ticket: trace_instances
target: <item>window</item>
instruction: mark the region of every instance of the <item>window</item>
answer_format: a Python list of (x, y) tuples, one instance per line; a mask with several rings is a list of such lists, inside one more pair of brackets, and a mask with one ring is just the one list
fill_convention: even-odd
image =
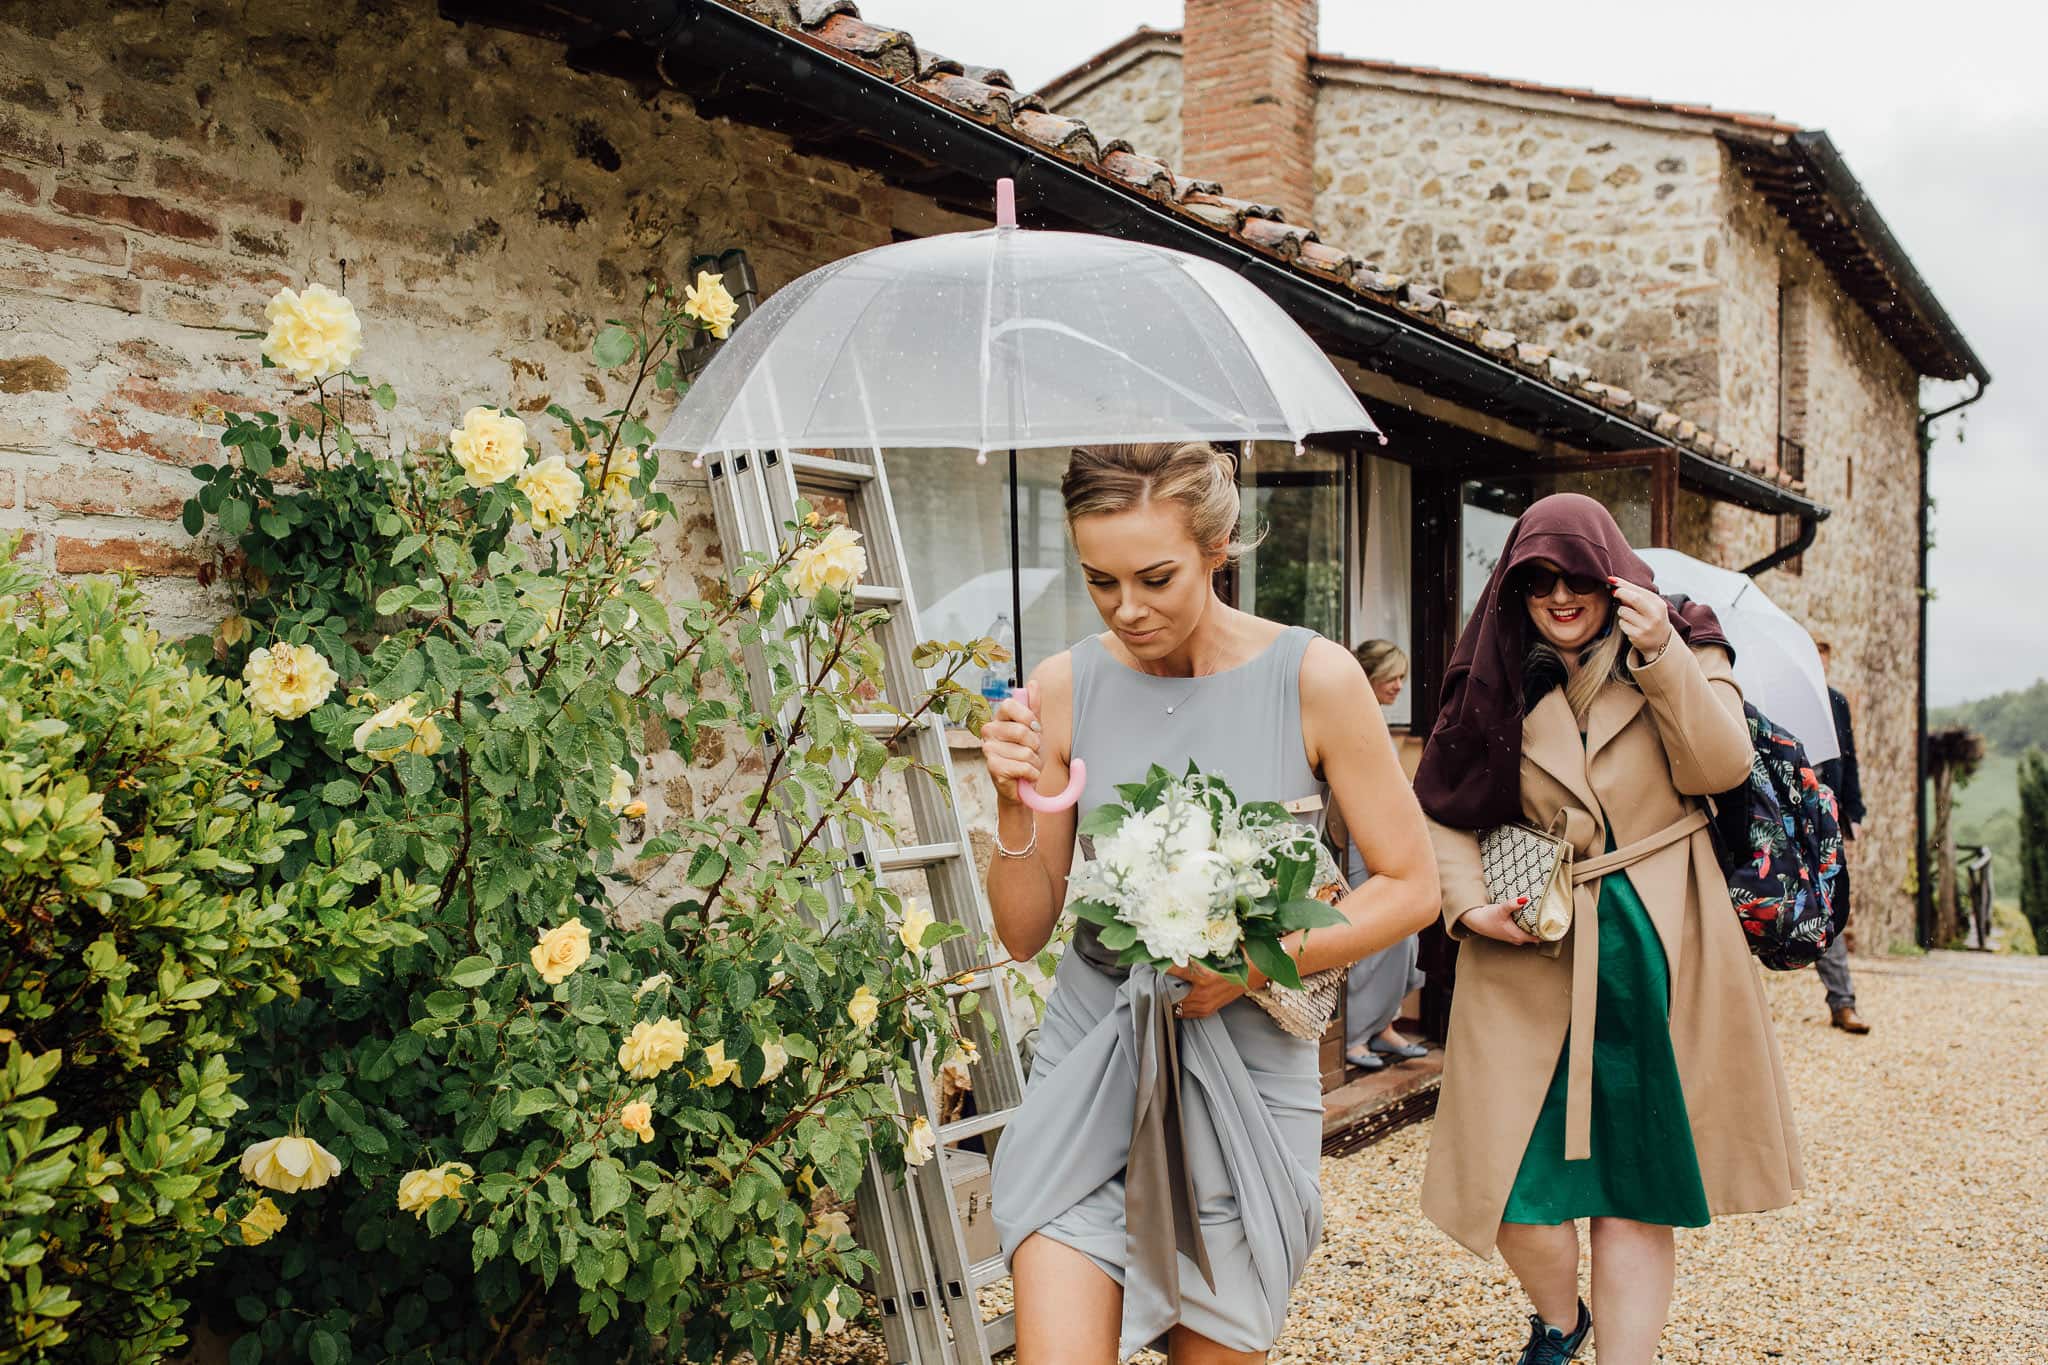
[(1416, 650), (1413, 635), (1413, 480), (1409, 466), (1379, 457), (1364, 456), (1360, 470), (1362, 512), (1356, 558), (1360, 570), (1353, 575), (1352, 638), (1346, 642), (1354, 647), (1371, 639), (1385, 639), (1397, 644), (1410, 658), (1410, 683), (1384, 712), (1390, 725), (1411, 724)]
[[(1808, 384), (1807, 330), (1809, 323), (1810, 300), (1807, 286), (1781, 279), (1778, 303), (1778, 359), (1779, 383), (1777, 464), (1781, 473), (1791, 479), (1806, 479)], [(1777, 543), (1780, 547), (1793, 543), (1800, 534), (1800, 519), (1790, 515), (1778, 518)], [(1781, 568), (1794, 575), (1803, 572), (1803, 555), (1788, 560)]]
[[(924, 637), (941, 639), (1010, 638), (1010, 533), (1006, 454), (993, 454), (984, 466), (969, 451), (897, 451), (887, 456), (890, 489)], [(1236, 565), (1235, 599), (1240, 608), (1283, 623), (1304, 625), (1348, 645), (1346, 631), (1347, 462), (1341, 454), (1311, 449), (1297, 457), (1289, 444), (1256, 443), (1240, 460), (1242, 535), (1265, 531), (1265, 539)], [(1064, 448), (1019, 452), (1023, 618), (1022, 649), (1024, 670), (1103, 628), (1069, 544), (1059, 486), (1069, 456)]]
[(1339, 453), (1311, 448), (1298, 455), (1286, 443), (1250, 443), (1240, 460), (1241, 507), (1240, 536), (1247, 539), (1264, 536), (1237, 564), (1237, 605), (1243, 610), (1284, 624), (1306, 626), (1334, 641), (1345, 643), (1345, 515), (1346, 461)]

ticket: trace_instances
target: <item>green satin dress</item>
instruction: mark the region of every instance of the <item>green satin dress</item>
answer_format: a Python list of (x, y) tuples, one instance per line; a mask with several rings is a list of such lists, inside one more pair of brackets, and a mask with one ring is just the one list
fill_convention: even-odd
[(1704, 1227), (1710, 1218), (1670, 1036), (1670, 986), (1668, 964), (1650, 915), (1624, 871), (1604, 877), (1598, 907), (1600, 937), (1589, 1160), (1566, 1162), (1564, 1154), (1569, 1037), (1562, 1052), (1502, 1217), (1503, 1222), (1550, 1225), (1588, 1217), (1616, 1217), (1672, 1227)]

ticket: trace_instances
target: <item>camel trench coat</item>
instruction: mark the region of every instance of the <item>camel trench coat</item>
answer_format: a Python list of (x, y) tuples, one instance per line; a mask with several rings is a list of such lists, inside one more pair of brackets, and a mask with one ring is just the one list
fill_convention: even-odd
[[(1596, 991), (1597, 946), (1577, 941), (1588, 925), (1597, 937), (1598, 881), (1577, 888), (1573, 926), (1556, 955), (1471, 934), (1457, 922), (1467, 910), (1487, 903), (1475, 833), (1432, 823), (1447, 929), (1460, 945), (1444, 1075), (1422, 1197), (1425, 1214), (1475, 1254), (1492, 1254), (1498, 1224), (1566, 1042), (1576, 992)], [(1804, 1181), (1790, 1099), (1760, 981), (1707, 832), (1701, 828), (1632, 863), (1627, 870), (1661, 940), (1671, 979), (1670, 1032), (1703, 1183), (1712, 1214), (1766, 1210), (1792, 1203)], [(1752, 750), (1729, 655), (1715, 646), (1689, 651), (1676, 637), (1655, 663), (1635, 669), (1636, 687), (1611, 682), (1595, 697), (1584, 738), (1561, 688), (1549, 692), (1524, 720), (1520, 786), (1523, 812), (1532, 825), (1549, 830), (1558, 816), (1580, 862), (1602, 854), (1611, 825), (1616, 849), (1658, 834), (1702, 806), (1697, 798), (1740, 785), (1750, 770)], [(1591, 1100), (1589, 1074), (1572, 1079), (1581, 1115)]]

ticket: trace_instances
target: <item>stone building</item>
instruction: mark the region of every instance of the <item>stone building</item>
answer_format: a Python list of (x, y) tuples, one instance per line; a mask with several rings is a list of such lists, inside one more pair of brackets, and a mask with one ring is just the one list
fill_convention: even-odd
[[(1859, 940), (1872, 950), (1915, 937), (1911, 904), (1923, 629), (1921, 380), (1989, 377), (1823, 135), (1772, 118), (1312, 52), (1317, 0), (1188, 0), (1183, 32), (1141, 30), (1053, 81), (1041, 93), (1052, 108), (1204, 175), (1229, 167), (1234, 194), (1308, 210), (1322, 236), (1516, 334), (1572, 356), (1601, 384), (1713, 430), (1749, 469), (1788, 479), (1833, 513), (1803, 555), (1799, 528), (1679, 489), (1660, 528), (1662, 542), (1734, 568), (1779, 559), (1758, 581), (1835, 649), (1836, 680), (1855, 705), (1870, 818), (1859, 853)], [(1274, 96), (1248, 105), (1232, 80), (1241, 68), (1258, 68)], [(1610, 482), (1600, 496), (1628, 504), (1641, 495)]]
[[(0, 14), (0, 535), (25, 532), (30, 555), (64, 573), (134, 569), (170, 632), (205, 629), (223, 608), (206, 579), (222, 549), (177, 526), (191, 466), (210, 457), (207, 409), (276, 407), (280, 391), (242, 339), (277, 286), (322, 281), (354, 296), (367, 324), (366, 366), (402, 382), (392, 433), (432, 440), (474, 402), (509, 401), (549, 441), (548, 402), (602, 412), (621, 398), (585, 360), (597, 327), (633, 307), (644, 278), (681, 279), (699, 259), (743, 251), (764, 295), (826, 261), (890, 241), (988, 224), (992, 181), (1014, 175), (1025, 226), (1113, 233), (1225, 262), (1290, 311), (1364, 397), (1390, 438), (1242, 452), (1245, 507), (1272, 532), (1228, 586), (1241, 605), (1348, 640), (1391, 634), (1415, 646), (1415, 727), (1425, 724), (1461, 605), (1516, 506), (1555, 486), (1599, 491), (1646, 541), (1701, 527), (1768, 547), (1780, 524), (1814, 527), (1829, 509), (1779, 463), (1745, 461), (1707, 420), (1738, 421), (1733, 402), (1660, 401), (1601, 379), (1602, 345), (1511, 309), (1508, 290), (1459, 303), (1434, 275), (1407, 275), (1323, 241), (1298, 205), (1328, 217), (1322, 194), (1275, 195), (1262, 177), (1275, 165), (1310, 187), (1325, 155), (1234, 163), (1229, 187), (1148, 154), (1151, 96), (1126, 122), (1106, 103), (1101, 126), (1051, 111), (1002, 72), (922, 49), (911, 34), (864, 21), (849, 0), (491, 4), (297, 0), (253, 9), (207, 0), (131, 9), (55, 0)], [(915, 600), (985, 629), (994, 609), (964, 589), (1009, 563), (1001, 476), (964, 453), (927, 452), (893, 465)], [(1027, 663), (1098, 626), (1069, 562), (1055, 494), (1062, 452), (1025, 453), (1026, 563), (1039, 587), (1022, 623)], [(665, 552), (666, 591), (694, 597), (721, 573), (716, 531), (702, 477), (678, 461), (664, 476), (684, 513)], [(1889, 558), (1840, 605), (1842, 632), (1868, 712), (1878, 704), (1866, 627), (1911, 561), (1888, 539)], [(1889, 446), (1835, 502), (1837, 524), (1867, 515), (1893, 537), (1913, 476)], [(687, 811), (741, 756), (709, 745), (691, 769), (671, 754), (652, 757), (651, 818)], [(1809, 422), (1910, 417), (1910, 366), (1892, 359), (1890, 402), (1815, 388)], [(1278, 102), (1260, 137), (1292, 136), (1325, 111), (1308, 83)], [(1275, 12), (1271, 41), (1309, 60), (1300, 8)], [(1854, 365), (1815, 322), (1809, 367)], [(1895, 886), (1904, 863), (1894, 836), (1880, 881)], [(1807, 583), (1822, 581), (1826, 539), (1811, 553)], [(1292, 67), (1277, 57), (1259, 80), (1279, 85)], [(1894, 356), (1868, 327), (1855, 344)], [(1754, 232), (1784, 231), (1759, 207)]]

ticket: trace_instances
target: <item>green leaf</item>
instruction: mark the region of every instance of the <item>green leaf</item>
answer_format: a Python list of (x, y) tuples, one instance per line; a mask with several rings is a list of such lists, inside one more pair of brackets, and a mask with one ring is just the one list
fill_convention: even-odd
[(598, 1219), (623, 1206), (631, 1196), (630, 1185), (620, 1164), (612, 1158), (600, 1157), (590, 1163), (588, 1172), (592, 1217)]
[(1348, 918), (1335, 906), (1315, 898), (1301, 898), (1291, 900), (1280, 906), (1273, 917), (1276, 924), (1282, 931), (1289, 932), (1296, 930), (1340, 926), (1348, 923)]
[(1082, 900), (1074, 902), (1071, 908), (1077, 917), (1101, 926), (1108, 926), (1117, 922), (1116, 909), (1106, 903)]
[(239, 499), (229, 499), (222, 503), (218, 515), (222, 533), (229, 537), (238, 537), (247, 529), (250, 519), (250, 505)]
[(188, 534), (197, 536), (203, 528), (204, 520), (204, 511), (197, 499), (187, 499), (183, 506), (182, 515), (183, 527)]
[(267, 442), (260, 440), (252, 440), (243, 447), (244, 464), (251, 473), (260, 476), (267, 476), (274, 467), (274, 450)]
[(693, 855), (688, 869), (687, 880), (690, 885), (697, 887), (709, 887), (725, 873), (728, 861), (717, 849), (707, 845), (697, 849)]
[(1300, 989), (1301, 981), (1297, 964), (1275, 939), (1247, 939), (1244, 944), (1246, 955), (1257, 968), (1276, 983), (1295, 989)]
[(461, 960), (450, 970), (448, 978), (455, 986), (473, 989), (485, 985), (497, 971), (496, 965), (489, 959), (481, 956), (470, 956)]
[(426, 756), (416, 753), (403, 753), (396, 759), (394, 764), (403, 788), (409, 795), (418, 795), (428, 790), (434, 783), (434, 765)]
[(1099, 936), (1104, 947), (1117, 951), (1133, 946), (1137, 940), (1136, 928), (1126, 923), (1116, 922), (1103, 927)]
[(312, 1365), (338, 1365), (344, 1355), (343, 1345), (336, 1336), (323, 1329), (315, 1328), (311, 1335), (308, 1350)]
[(1081, 835), (1093, 838), (1102, 838), (1114, 834), (1131, 813), (1125, 806), (1106, 804), (1093, 809), (1082, 821), (1078, 831)]
[(394, 410), (397, 399), (395, 391), (389, 383), (383, 383), (378, 385), (373, 394), (374, 400), (380, 408), (388, 412)]
[(636, 354), (637, 345), (634, 335), (626, 329), (615, 324), (606, 327), (598, 335), (592, 349), (593, 360), (602, 368), (609, 369), (625, 364)]
[[(236, 1339), (229, 1351), (229, 1365), (263, 1365), (263, 1344), (258, 1334), (252, 1331)], [(263, 1310), (259, 1301), (259, 1312)]]

